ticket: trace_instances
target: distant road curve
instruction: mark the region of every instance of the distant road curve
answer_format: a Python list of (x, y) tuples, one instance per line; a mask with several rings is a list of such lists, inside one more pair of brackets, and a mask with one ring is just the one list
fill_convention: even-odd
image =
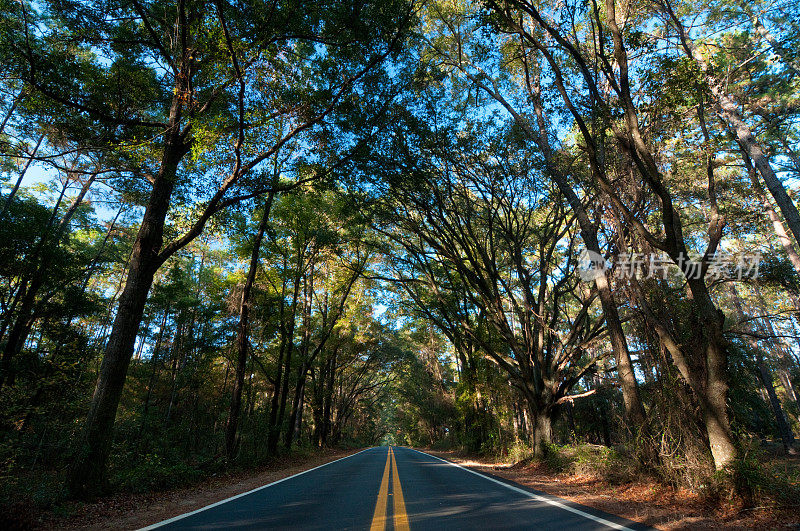
[(379, 531), (391, 529), (399, 531), (412, 530), (563, 529), (650, 529), (641, 524), (523, 487), (512, 482), (482, 474), (420, 451), (403, 447), (374, 447), (182, 515), (155, 524), (143, 529), (349, 529)]

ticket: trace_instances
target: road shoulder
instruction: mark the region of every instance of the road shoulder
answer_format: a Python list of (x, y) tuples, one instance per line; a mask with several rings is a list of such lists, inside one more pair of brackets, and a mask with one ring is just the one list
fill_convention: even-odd
[(138, 494), (120, 493), (105, 497), (91, 503), (80, 503), (69, 508), (69, 514), (65, 516), (49, 513), (42, 516), (38, 523), (39, 529), (138, 529), (189, 512), (333, 461), (357, 453), (362, 449), (343, 450), (325, 449), (308, 456), (293, 456), (285, 457), (255, 471), (242, 471), (211, 478), (191, 486), (167, 491)]
[(451, 451), (424, 450), (425, 452), (487, 475), (506, 480), (525, 488), (541, 492), (657, 529), (675, 529), (720, 528), (731, 529), (796, 528), (797, 520), (772, 513), (727, 514), (710, 508), (695, 495), (649, 481), (639, 481), (625, 484), (611, 485), (593, 477), (552, 473), (541, 465), (531, 464), (523, 466), (500, 462), (494, 462), (489, 459), (463, 456)]

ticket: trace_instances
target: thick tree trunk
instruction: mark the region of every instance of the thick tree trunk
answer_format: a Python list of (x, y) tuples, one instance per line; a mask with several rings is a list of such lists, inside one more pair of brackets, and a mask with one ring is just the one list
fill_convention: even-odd
[(114, 422), (138, 330), (149, 290), (152, 284), (154, 272), (141, 254), (131, 262), (125, 289), (121, 297), (112, 332), (105, 350), (98, 380), (92, 400), (84, 432), (76, 457), (69, 474), (68, 487), (73, 495), (81, 497), (95, 494), (103, 488), (106, 464), (112, 443)]
[(633, 365), (616, 304), (605, 273), (595, 280), (604, 316), (609, 332), (609, 338), (612, 344), (612, 350), (617, 366), (617, 372), (622, 390), (624, 407), (626, 416), (636, 436), (642, 435), (643, 430), (646, 431), (646, 418)]
[(738, 456), (733, 433), (731, 429), (727, 401), (728, 390), (727, 359), (727, 351), (723, 335), (724, 315), (716, 307), (711, 299), (704, 279), (689, 279), (688, 283), (692, 294), (697, 319), (695, 332), (702, 341), (704, 360), (705, 378), (699, 378), (697, 374), (692, 375), (690, 384), (697, 395), (700, 403), (705, 427), (715, 468), (719, 470), (727, 468)]
[[(718, 341), (710, 341), (706, 348), (707, 368), (708, 372), (706, 394), (703, 406), (704, 421), (716, 470), (721, 470), (729, 466), (737, 458), (738, 454), (730, 424), (727, 401), (728, 388), (727, 379), (727, 354)], [(717, 336), (717, 330), (713, 330), (713, 336)]]
[(539, 411), (535, 409), (530, 409), (531, 417), (533, 421), (533, 441), (534, 457), (543, 457), (548, 450), (548, 446), (552, 441), (552, 425), (553, 419), (552, 412), (548, 411)]
[(166, 135), (166, 142), (161, 167), (154, 184), (134, 245), (129, 264), (125, 287), (120, 297), (117, 312), (109, 339), (105, 349), (99, 375), (82, 436), (78, 444), (78, 449), (68, 475), (67, 486), (72, 495), (82, 497), (93, 495), (103, 488), (106, 466), (112, 444), (114, 421), (134, 348), (136, 338), (155, 273), (160, 264), (159, 252), (162, 246), (164, 227), (179, 163), (187, 150), (179, 131), (182, 90), (178, 90), (170, 115), (170, 129)]
[(274, 193), (269, 193), (254, 241), (247, 275), (241, 296), (240, 305), (240, 317), (237, 328), (236, 344), (237, 348), (237, 359), (230, 408), (226, 425), (225, 439), (226, 455), (229, 461), (234, 458), (236, 449), (236, 438), (241, 407), (241, 399), (248, 354), (249, 340), (249, 322), (250, 296), (258, 268), (261, 244), (268, 222)]

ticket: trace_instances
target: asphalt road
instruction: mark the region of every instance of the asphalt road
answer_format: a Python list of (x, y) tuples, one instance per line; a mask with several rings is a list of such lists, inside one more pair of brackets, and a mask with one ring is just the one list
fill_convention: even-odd
[(515, 529), (647, 529), (640, 524), (520, 486), (508, 481), (474, 472), (428, 454), (402, 447), (375, 447), (361, 452), (157, 524), (145, 529), (226, 529), (230, 528), (287, 529), (430, 530)]

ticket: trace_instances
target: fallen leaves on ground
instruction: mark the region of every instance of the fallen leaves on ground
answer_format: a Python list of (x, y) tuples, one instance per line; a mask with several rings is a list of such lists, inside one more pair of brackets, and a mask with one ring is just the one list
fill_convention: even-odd
[(697, 494), (685, 489), (674, 488), (645, 478), (632, 482), (615, 485), (593, 475), (573, 475), (554, 473), (541, 463), (529, 462), (517, 464), (499, 462), (473, 457), (462, 457), (454, 452), (428, 452), (475, 470), (513, 481), (521, 485), (660, 529), (670, 530), (706, 528), (725, 529), (797, 529), (800, 525), (800, 517), (797, 508), (782, 508), (765, 507), (742, 511), (732, 507), (714, 507), (709, 505)]

